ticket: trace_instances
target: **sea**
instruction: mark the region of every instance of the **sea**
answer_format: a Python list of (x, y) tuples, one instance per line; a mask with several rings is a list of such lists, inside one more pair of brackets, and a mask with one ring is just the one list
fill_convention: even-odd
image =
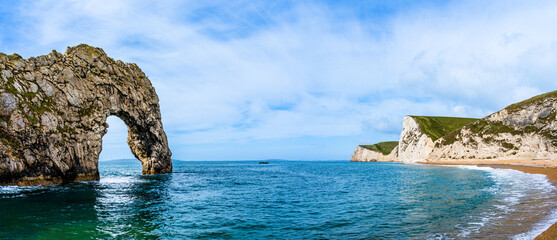
[(101, 181), (75, 183), (42, 187), (0, 187), (0, 239), (532, 239), (557, 221), (557, 189), (544, 175), (528, 174), (514, 170), (467, 166), (440, 166), (392, 163), (362, 163), (343, 161), (294, 161), (266, 160), (269, 164), (261, 164), (257, 161), (240, 161), (200, 162), (173, 161), (174, 173), (157, 175), (142, 175), (139, 160), (117, 160), (99, 163)]

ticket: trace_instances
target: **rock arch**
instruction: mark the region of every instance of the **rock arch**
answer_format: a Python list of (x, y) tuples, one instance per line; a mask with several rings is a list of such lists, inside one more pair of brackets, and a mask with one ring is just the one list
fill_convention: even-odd
[(0, 54), (0, 185), (31, 185), (59, 183), (99, 179), (98, 158), (102, 148), (102, 138), (107, 131), (106, 119), (112, 115), (119, 117), (128, 126), (128, 136), (127, 141), (132, 153), (142, 162), (143, 174), (167, 173), (172, 171), (171, 154), (162, 124), (158, 97), (149, 80), (137, 65), (114, 60), (108, 57), (102, 49), (82, 44), (75, 47), (69, 47), (64, 55), (54, 51), (47, 55), (25, 59), (16, 54), (10, 55)]

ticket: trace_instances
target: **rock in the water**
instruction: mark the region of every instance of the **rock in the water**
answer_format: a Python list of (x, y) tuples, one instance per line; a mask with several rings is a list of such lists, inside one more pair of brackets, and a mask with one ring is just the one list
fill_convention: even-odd
[(102, 146), (102, 137), (107, 131), (106, 120), (108, 116), (115, 115), (122, 119), (128, 127), (128, 143), (133, 154), (142, 162), (143, 174), (167, 173), (172, 171), (171, 154), (162, 124), (158, 97), (149, 80), (137, 65), (114, 60), (106, 55), (102, 49), (82, 44), (75, 47), (69, 47), (64, 55), (54, 51), (47, 55), (25, 59), (16, 54), (10, 55), (0, 54), (0, 185), (35, 185), (99, 179), (98, 159)]

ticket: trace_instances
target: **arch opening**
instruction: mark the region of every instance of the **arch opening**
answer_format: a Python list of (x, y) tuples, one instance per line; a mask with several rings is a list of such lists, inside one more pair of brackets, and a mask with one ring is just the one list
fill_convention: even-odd
[(102, 138), (102, 149), (99, 156), (99, 162), (103, 161), (131, 159), (138, 161), (132, 153), (126, 141), (128, 134), (127, 127), (123, 120), (116, 116), (112, 115), (107, 118), (106, 122), (108, 125), (107, 132)]
[[(130, 158), (130, 153), (141, 162), (143, 174), (159, 174), (172, 172), (171, 152), (162, 124), (158, 97), (150, 81), (136, 64), (120, 62), (108, 57), (102, 49), (82, 44), (74, 47), (69, 47), (64, 55), (54, 51), (50, 54), (24, 60), (16, 55), (13, 60), (19, 64), (6, 64), (7, 57), (0, 61), (0, 65), (6, 65), (10, 83), (21, 87), (5, 96), (10, 105), (0, 115), (0, 122), (8, 131), (2, 131), (4, 141), (0, 145), (0, 185), (42, 185), (95, 180), (99, 179), (99, 161), (111, 158)], [(124, 146), (121, 140), (115, 143), (111, 140), (115, 125), (123, 126), (119, 121), (123, 121), (127, 127), (119, 127), (120, 139), (122, 130), (127, 128), (126, 142), (130, 150), (123, 150)], [(122, 120), (108, 119), (113, 125), (110, 135), (104, 138), (104, 152), (102, 139), (108, 130), (106, 125), (107, 117), (114, 115)], [(52, 78), (37, 77), (42, 75), (57, 76)], [(33, 69), (29, 75), (28, 69)]]
[(101, 182), (108, 181), (110, 182), (112, 178), (104, 179), (108, 176), (111, 176), (115, 174), (120, 177), (124, 176), (129, 177), (141, 173), (142, 163), (133, 155), (127, 142), (128, 132), (128, 128), (125, 122), (116, 115), (111, 115), (106, 120), (106, 132), (102, 138), (102, 148), (99, 156), (98, 167), (99, 177)]
[[(131, 109), (120, 106), (115, 109), (111, 108), (110, 112), (102, 125), (101, 137), (102, 145), (109, 148), (108, 153), (103, 153), (102, 147), (97, 154), (99, 157), (97, 162), (101, 161), (107, 158), (113, 158), (138, 159), (142, 167), (141, 173), (145, 174), (152, 174), (167, 173), (172, 171), (171, 154), (167, 144), (166, 135), (162, 129), (162, 125), (160, 121), (160, 117), (154, 117), (147, 112), (135, 112)], [(104, 140), (109, 128), (111, 124), (116, 128), (116, 133), (108, 137), (106, 144)], [(127, 147), (123, 145), (121, 140), (114, 141), (114, 138), (119, 139), (126, 139)], [(125, 148), (130, 150), (121, 150)]]

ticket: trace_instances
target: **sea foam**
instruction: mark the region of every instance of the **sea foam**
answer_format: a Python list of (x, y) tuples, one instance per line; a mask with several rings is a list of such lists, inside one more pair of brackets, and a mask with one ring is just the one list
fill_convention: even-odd
[[(502, 196), (499, 200), (501, 204), (494, 206), (502, 211), (500, 213), (492, 212), (486, 212), (486, 216), (482, 217), (480, 221), (472, 224), (482, 226), (488, 223), (504, 217), (506, 215), (516, 211), (515, 205), (521, 204), (527, 198), (531, 198), (544, 201), (544, 206), (556, 206), (557, 202), (551, 196), (556, 195), (557, 189), (553, 183), (544, 174), (533, 174), (511, 169), (502, 169), (496, 168), (465, 165), (444, 165), (448, 167), (454, 167), (464, 169), (479, 170), (488, 172), (488, 176), (494, 180), (495, 185), (483, 190)], [(533, 239), (545, 231), (550, 227), (557, 222), (557, 208), (553, 207), (549, 214), (545, 216), (542, 220), (534, 224), (529, 231), (516, 235), (512, 239), (522, 240)], [(465, 237), (469, 235), (472, 229), (465, 229), (458, 236)]]

